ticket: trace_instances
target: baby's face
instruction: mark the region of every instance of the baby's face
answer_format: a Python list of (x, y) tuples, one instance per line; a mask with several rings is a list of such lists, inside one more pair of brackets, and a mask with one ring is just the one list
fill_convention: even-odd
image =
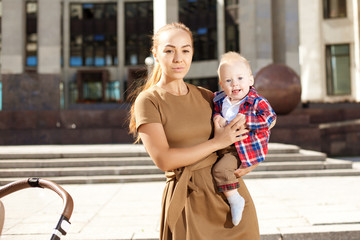
[(232, 103), (236, 103), (246, 97), (250, 89), (254, 82), (254, 79), (252, 75), (248, 65), (241, 61), (235, 61), (230, 63), (226, 63), (221, 66), (219, 70), (220, 85)]

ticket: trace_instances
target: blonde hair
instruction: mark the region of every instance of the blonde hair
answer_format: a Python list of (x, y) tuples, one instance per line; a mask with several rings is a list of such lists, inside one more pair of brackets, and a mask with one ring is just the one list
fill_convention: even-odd
[(249, 70), (250, 75), (252, 75), (251, 67), (248, 60), (240, 54), (236, 52), (232, 51), (229, 51), (222, 55), (220, 61), (218, 69), (218, 74), (220, 77), (220, 69), (222, 65), (227, 64), (231, 64), (238, 61), (242, 62), (246, 64)]
[[(150, 88), (158, 83), (161, 77), (162, 73), (161, 69), (160, 64), (155, 64), (154, 68), (148, 76), (144, 85), (136, 89), (131, 95), (132, 107), (131, 105), (129, 120), (129, 131), (136, 139), (135, 143), (139, 142), (140, 138), (137, 132), (134, 106), (135, 101), (137, 96), (142, 92)], [(159, 44), (159, 38), (161, 33), (172, 30), (182, 30), (188, 33), (191, 39), (191, 43), (193, 47), (193, 37), (190, 29), (183, 24), (178, 22), (176, 23), (171, 23), (166, 25), (162, 27), (153, 35), (152, 40), (152, 46), (151, 50), (153, 54), (157, 51), (157, 48)]]

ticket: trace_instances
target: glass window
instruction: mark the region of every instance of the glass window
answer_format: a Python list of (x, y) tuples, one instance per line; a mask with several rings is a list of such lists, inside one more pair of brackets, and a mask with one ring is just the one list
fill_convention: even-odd
[(25, 60), (26, 58), (25, 66), (30, 67), (35, 67), (38, 65), (37, 58), (38, 43), (37, 24), (37, 18), (38, 6), (36, 1), (26, 1), (26, 29), (25, 50)]
[(224, 52), (233, 51), (240, 52), (239, 43), (239, 13), (238, 15), (239, 7), (239, 0), (225, 0), (225, 35), (226, 47), (225, 45), (226, 51)]
[(330, 45), (326, 46), (326, 62), (327, 84), (327, 91), (328, 95), (347, 95), (351, 94), (351, 87), (350, 64), (350, 52), (348, 43), (341, 45)]
[[(2, 40), (1, 29), (2, 23), (1, 25), (2, 19), (2, 4), (1, 0), (0, 1), (0, 53), (1, 55), (2, 44)], [(0, 63), (0, 68), (1, 66), (1, 61)]]
[(346, 0), (323, 0), (323, 4), (324, 16), (325, 19), (334, 18), (344, 18), (347, 16), (346, 5)]
[(179, 0), (179, 21), (183, 23), (188, 27), (189, 27), (193, 34), (194, 44), (194, 61), (204, 60), (217, 59), (217, 29), (216, 8), (217, 0)]
[(72, 3), (70, 6), (70, 56), (69, 63), (71, 67), (90, 66), (100, 67), (107, 66), (114, 66), (118, 64), (117, 55), (117, 3)]
[[(2, 41), (1, 38), (2, 40), (1, 36), (2, 38), (1, 32), (1, 28), (2, 12), (2, 4), (1, 0), (0, 1), (0, 55), (1, 53)], [(0, 80), (0, 112), (2, 109), (2, 86), (1, 77)], [(1, 59), (0, 61), (0, 69), (1, 67)]]
[(212, 78), (203, 78), (189, 79), (185, 79), (185, 82), (187, 82), (196, 86), (200, 86), (210, 90), (213, 92), (218, 91), (218, 78), (216, 77)]
[(153, 32), (153, 4), (151, 0), (146, 2), (137, 2), (125, 3), (125, 34), (126, 32), (125, 41), (126, 50), (125, 57), (125, 61), (126, 65), (143, 65), (146, 57), (150, 56), (150, 50), (152, 42), (151, 40), (151, 36)]
[(0, 80), (0, 112), (2, 109), (2, 83)]

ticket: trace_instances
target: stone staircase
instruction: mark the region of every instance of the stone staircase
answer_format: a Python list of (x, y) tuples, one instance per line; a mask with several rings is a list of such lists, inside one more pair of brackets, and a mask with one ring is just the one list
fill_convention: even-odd
[[(19, 179), (31, 177), (39, 177), (48, 179), (63, 184), (119, 183), (132, 182), (165, 181), (164, 173), (156, 167), (151, 160), (142, 145), (122, 144), (113, 144), (109, 145), (53, 145), (31, 146), (0, 146), (0, 186)], [(360, 169), (353, 168), (353, 163), (349, 161), (338, 160), (327, 158), (325, 154), (318, 152), (301, 149), (294, 145), (271, 143), (269, 147), (269, 153), (266, 160), (262, 163), (252, 172), (244, 177), (247, 178), (269, 178), (292, 177), (337, 176), (349, 176), (360, 175)]]

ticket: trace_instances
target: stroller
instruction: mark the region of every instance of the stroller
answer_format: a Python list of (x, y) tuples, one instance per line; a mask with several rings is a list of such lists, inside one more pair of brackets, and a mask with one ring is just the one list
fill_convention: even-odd
[[(50, 240), (60, 240), (62, 236), (66, 235), (70, 227), (70, 223), (69, 221), (73, 211), (73, 200), (70, 194), (64, 190), (61, 186), (51, 181), (43, 179), (37, 178), (31, 178), (27, 179), (16, 181), (0, 187), (0, 200), (2, 199), (1, 198), (19, 190), (32, 187), (46, 188), (51, 190), (57, 193), (63, 200), (63, 210), (60, 218), (55, 228)], [(0, 237), (2, 231), (5, 215), (5, 210), (3, 205), (1, 201), (0, 202)]]

